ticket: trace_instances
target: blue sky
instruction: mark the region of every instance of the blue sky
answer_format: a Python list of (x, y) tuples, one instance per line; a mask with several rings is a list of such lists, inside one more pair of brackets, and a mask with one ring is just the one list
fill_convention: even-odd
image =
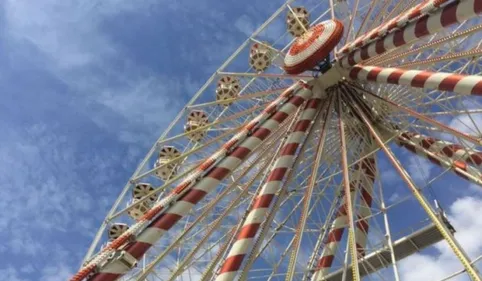
[[(0, 238), (3, 242), (0, 246), (0, 275), (11, 281), (42, 280), (48, 281), (65, 280), (78, 266), (97, 228), (122, 187), (150, 146), (190, 97), (247, 36), (280, 5), (283, 1), (265, 1), (261, 7), (255, 0), (195, 1), (135, 1), (113, 0), (96, 1), (50, 0), (34, 1), (6, 0), (0, 3), (0, 124), (2, 131), (0, 138), (0, 223)], [(480, 208), (482, 204), (479, 197), (464, 197)]]
[(279, 1), (269, 1), (264, 9), (253, 8), (256, 1), (245, 1), (246, 6), (237, 1), (141, 1), (137, 2), (112, 0), (104, 1), (24, 1), (8, 0), (0, 2), (0, 91), (2, 98), (0, 105), (0, 177), (2, 196), (0, 200), (0, 238), (4, 241), (0, 247), (0, 275), (9, 280), (63, 280), (76, 269), (90, 242), (92, 236), (122, 187), (150, 146), (195, 91), (246, 37), (246, 32), (250, 32), (273, 11), (279, 6)]

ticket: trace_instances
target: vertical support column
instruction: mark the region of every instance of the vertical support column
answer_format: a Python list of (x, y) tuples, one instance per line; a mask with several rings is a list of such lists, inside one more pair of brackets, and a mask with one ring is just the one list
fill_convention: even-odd
[(220, 269), (215, 281), (229, 281), (235, 279), (241, 267), (245, 257), (250, 253), (256, 235), (268, 212), (273, 201), (277, 195), (288, 172), (292, 167), (299, 147), (305, 140), (306, 133), (312, 126), (312, 122), (320, 109), (321, 103), (321, 98), (324, 92), (320, 91), (315, 91), (312, 98), (308, 101), (300, 117), (293, 130), (290, 134), (286, 143), (281, 150), (278, 158), (270, 172), (268, 177), (260, 192), (257, 196), (251, 209), (243, 224), (239, 233)]

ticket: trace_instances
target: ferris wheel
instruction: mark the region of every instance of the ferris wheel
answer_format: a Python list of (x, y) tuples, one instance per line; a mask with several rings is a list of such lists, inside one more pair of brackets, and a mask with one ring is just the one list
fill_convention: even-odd
[[(411, 255), (428, 251), (437, 243), (444, 243), (458, 262), (459, 270), (438, 279), (428, 275), (426, 280), (482, 280), (479, 270), (482, 253), (468, 252), (457, 239), (457, 231), (437, 197), (450, 181), (463, 190), (470, 184), (482, 188), (482, 134), (480, 130), (482, 83), (482, 39), (482, 0), (394, 0), (300, 1), (286, 2), (244, 42), (192, 98), (154, 145), (120, 194), (97, 233), (81, 267), (71, 281), (154, 280), (313, 280), (401, 280), (399, 264)], [(420, 163), (425, 160), (436, 168), (436, 173), (416, 178), (405, 160), (413, 156)]]

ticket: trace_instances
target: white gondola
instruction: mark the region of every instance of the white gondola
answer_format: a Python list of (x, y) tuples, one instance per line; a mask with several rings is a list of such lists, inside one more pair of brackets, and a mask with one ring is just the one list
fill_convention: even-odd
[[(226, 76), (220, 79), (217, 84), (216, 93), (216, 100), (219, 101), (223, 101), (235, 98), (239, 93), (240, 89), (240, 85), (239, 81), (236, 77)], [(222, 103), (222, 105), (227, 106), (233, 103), (231, 102), (227, 101)]]
[(273, 56), (273, 50), (270, 49), (268, 44), (266, 43), (260, 44), (256, 43), (251, 46), (249, 63), (250, 65), (255, 71), (260, 72), (264, 71), (271, 65), (271, 61)]
[(177, 173), (178, 165), (181, 160), (167, 164), (165, 164), (169, 162), (173, 159), (178, 158), (181, 154), (178, 149), (172, 146), (165, 146), (160, 149), (159, 156), (155, 163), (154, 167), (156, 168), (156, 175), (161, 179), (165, 181), (170, 179), (174, 177)]
[(292, 10), (293, 11), (289, 10), (288, 11), (286, 19), (287, 26), (289, 33), (296, 37), (298, 37), (302, 35), (305, 31), (309, 29), (309, 12), (303, 7), (293, 7)]
[(190, 113), (187, 118), (188, 119), (186, 124), (184, 128), (185, 132), (189, 133), (187, 136), (190, 140), (195, 142), (199, 142), (204, 138), (205, 134), (205, 130), (196, 130), (208, 124), (208, 118), (207, 114), (203, 111), (195, 110)]

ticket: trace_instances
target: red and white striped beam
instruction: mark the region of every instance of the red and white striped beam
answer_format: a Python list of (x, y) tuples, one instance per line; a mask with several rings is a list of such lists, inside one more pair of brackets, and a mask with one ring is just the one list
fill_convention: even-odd
[(388, 84), (403, 85), (417, 88), (432, 89), (436, 89), (442, 91), (449, 91), (464, 95), (482, 95), (482, 76), (474, 75), (467, 75), (439, 72), (433, 72), (417, 70), (408, 70), (396, 68), (387, 68), (375, 66), (365, 66), (357, 65), (352, 68), (348, 74), (351, 79), (365, 81)]
[[(355, 165), (351, 175), (350, 190), (351, 201), (353, 202), (355, 197), (356, 191), (360, 189), (361, 195), (360, 205), (358, 216), (358, 221), (356, 224), (355, 238), (359, 255), (364, 255), (367, 241), (368, 225), (367, 218), (371, 216), (371, 209), (373, 189), (373, 184), (375, 180), (376, 170), (376, 164), (374, 154), (363, 159), (359, 164)], [(319, 260), (311, 279), (313, 281), (323, 281), (333, 264), (334, 259), (345, 229), (348, 225), (347, 209), (346, 202), (346, 194), (344, 194), (342, 201), (332, 225)]]
[(313, 121), (321, 107), (322, 102), (321, 97), (325, 91), (314, 91), (312, 98), (307, 103), (286, 142), (280, 152), (276, 161), (271, 169), (266, 181), (255, 199), (250, 211), (243, 224), (230, 250), (222, 264), (215, 281), (230, 281), (235, 279), (239, 271), (246, 256), (250, 253), (258, 231), (261, 225), (266, 218), (271, 204), (274, 200), (289, 172), (295, 162), (295, 155), (306, 137), (307, 133), (311, 127)]
[(427, 159), (436, 165), (452, 169), (457, 175), (482, 187), (482, 174), (480, 170), (468, 164), (475, 164), (480, 167), (482, 153), (474, 150), (469, 150), (472, 152), (467, 152), (462, 146), (439, 140), (419, 134), (408, 132), (403, 132), (395, 140), (396, 143), (401, 146), (414, 153)]
[(372, 41), (380, 38), (388, 33), (390, 33), (397, 28), (403, 27), (405, 25), (410, 21), (434, 11), (440, 8), (441, 5), (449, 0), (432, 0), (420, 3), (406, 12), (399, 15), (375, 28), (371, 30), (365, 34), (357, 38), (340, 49), (339, 55), (344, 54), (345, 55), (354, 50), (362, 47)]
[(426, 15), (415, 21), (410, 23), (390, 34), (386, 34), (378, 39), (358, 49), (352, 51), (344, 57), (339, 60), (339, 64), (343, 67), (348, 67), (353, 66), (360, 62), (384, 53), (387, 51), (410, 43), (426, 36), (431, 35), (455, 23), (460, 23), (477, 15), (482, 13), (482, 1), (478, 0), (462, 0), (451, 3), (433, 14)]
[(372, 213), (373, 192), (377, 166), (376, 165), (376, 159), (374, 153), (364, 159), (356, 166), (352, 177), (359, 181), (355, 190), (360, 190), (360, 198), (359, 205), (357, 209), (357, 217), (355, 239), (359, 256), (364, 257), (366, 253), (367, 238), (369, 229), (368, 217), (369, 219), (371, 217)]
[[(291, 114), (312, 95), (310, 86), (303, 82), (299, 82), (285, 91), (260, 114), (249, 123), (219, 150), (199, 166), (194, 173), (189, 176), (168, 195), (147, 212), (141, 219), (122, 235), (111, 243), (73, 277), (70, 281), (81, 281), (97, 268), (99, 272), (88, 279), (98, 281), (115, 280), (130, 270), (119, 261), (109, 262), (99, 270), (99, 265), (104, 263), (111, 254), (138, 234), (131, 243), (124, 250), (133, 257), (138, 259), (167, 231), (186, 214), (190, 211), (192, 207), (211, 191), (226, 177), (243, 162), (247, 159), (249, 154), (257, 147)], [(158, 215), (167, 208), (163, 214)]]

